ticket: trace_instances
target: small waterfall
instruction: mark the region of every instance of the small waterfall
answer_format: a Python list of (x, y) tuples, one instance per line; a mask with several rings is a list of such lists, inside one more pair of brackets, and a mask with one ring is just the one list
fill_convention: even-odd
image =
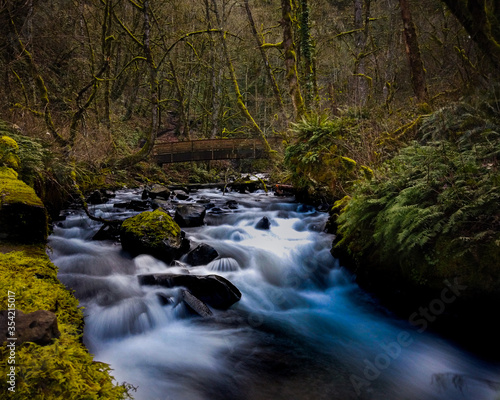
[[(323, 232), (327, 215), (309, 207), (263, 193), (222, 195), (213, 190), (202, 190), (191, 196), (193, 202), (202, 197), (214, 203), (218, 210), (207, 214), (205, 226), (184, 229), (194, 248), (202, 242), (214, 247), (220, 256), (207, 264), (194, 267), (181, 262), (169, 266), (149, 255), (140, 255), (132, 259), (116, 243), (91, 241), (99, 226), (77, 211), (68, 212), (65, 221), (60, 222), (49, 239), (54, 263), (59, 267), (59, 278), (68, 287), (73, 289), (85, 311), (84, 341), (97, 360), (111, 364), (116, 381), (126, 381), (139, 388), (134, 398), (141, 400), (287, 400), (292, 399), (454, 400), (458, 399), (493, 400), (500, 398), (499, 368), (476, 359), (433, 335), (416, 332), (407, 322), (395, 319), (357, 286), (351, 274), (342, 268), (330, 254), (332, 236)], [(231, 281), (242, 292), (242, 299), (226, 311), (213, 309), (210, 318), (195, 317), (182, 300), (182, 289), (139, 285), (138, 275), (164, 273), (204, 275), (217, 274)], [(93, 212), (107, 218), (125, 218), (136, 213), (107, 204), (93, 207)], [(119, 191), (113, 201), (118, 203), (140, 199), (140, 191)], [(233, 208), (225, 207), (232, 200)]]

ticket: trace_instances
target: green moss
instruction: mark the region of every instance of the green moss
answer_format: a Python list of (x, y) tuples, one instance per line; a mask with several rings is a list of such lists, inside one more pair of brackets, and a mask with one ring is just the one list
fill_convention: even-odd
[(0, 210), (3, 204), (8, 204), (19, 203), (39, 207), (43, 207), (43, 203), (36, 194), (34, 190), (23, 182), (17, 179), (17, 173), (10, 168), (4, 167), (0, 167)]
[(45, 207), (33, 189), (20, 180), (16, 179), (17, 173), (11, 169), (6, 167), (0, 167), (0, 238), (28, 243), (44, 242), (47, 238), (48, 232), (47, 215)]
[(173, 239), (177, 240), (180, 236), (181, 230), (178, 224), (171, 218), (169, 214), (159, 209), (152, 211), (147, 211), (125, 220), (122, 225), (122, 229), (125, 233), (133, 235), (137, 237), (148, 237), (148, 243), (152, 246), (160, 246), (165, 238)]
[(17, 142), (13, 139), (7, 136), (2, 136), (0, 139), (0, 166), (6, 166), (12, 168), (19, 168), (19, 158), (17, 154), (19, 148)]
[(374, 175), (374, 171), (370, 168), (366, 166), (361, 166), (361, 172), (362, 172), (365, 179), (369, 180), (373, 179)]
[[(50, 261), (41, 247), (31, 247), (27, 250), (0, 254), (0, 273), (3, 278), (0, 282), (0, 296), (2, 308), (6, 308), (8, 291), (15, 292), (16, 308), (26, 313), (42, 309), (54, 311), (57, 316), (61, 336), (50, 345), (42, 346), (31, 343), (16, 347), (16, 393), (9, 393), (9, 398), (18, 400), (31, 399), (129, 399), (127, 386), (115, 386), (109, 374), (110, 370), (108, 365), (95, 362), (80, 341), (83, 324), (82, 310), (78, 308), (78, 302), (71, 294), (57, 279), (57, 269)], [(9, 367), (7, 363), (8, 352), (5, 346), (0, 350), (0, 373), (5, 377)], [(0, 390), (4, 393), (8, 393), (6, 379), (1, 379)]]

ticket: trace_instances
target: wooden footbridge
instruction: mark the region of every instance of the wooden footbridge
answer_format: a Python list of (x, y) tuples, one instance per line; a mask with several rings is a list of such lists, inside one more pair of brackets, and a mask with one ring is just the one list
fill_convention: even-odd
[[(220, 160), (225, 159), (254, 159), (267, 157), (263, 142), (259, 139), (237, 138), (239, 139), (213, 139), (173, 142), (156, 143), (153, 149), (153, 158), (159, 164), (193, 161)], [(269, 144), (272, 149), (276, 149), (282, 142), (281, 137), (271, 137), (267, 139)]]

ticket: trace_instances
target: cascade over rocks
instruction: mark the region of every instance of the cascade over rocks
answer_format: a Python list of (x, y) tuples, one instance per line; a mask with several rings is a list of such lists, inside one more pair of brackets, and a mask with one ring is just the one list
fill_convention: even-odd
[[(45, 310), (40, 310), (25, 314), (22, 311), (15, 309), (16, 346), (26, 342), (32, 342), (41, 345), (49, 345), (53, 339), (60, 337), (60, 333), (58, 329), (57, 318), (53, 312)], [(0, 343), (7, 341), (7, 331), (9, 311), (3, 309), (0, 313)]]
[(219, 254), (216, 249), (209, 245), (202, 243), (188, 253), (186, 257), (186, 262), (192, 266), (206, 265), (212, 261), (219, 256)]
[(241, 299), (241, 292), (228, 280), (218, 275), (187, 275), (163, 273), (165, 274), (156, 274), (138, 275), (140, 285), (149, 285), (147, 286), (157, 285), (169, 288), (176, 287), (185, 287), (194, 296), (203, 302), (217, 309), (226, 309)]
[(203, 205), (185, 204), (179, 204), (176, 209), (174, 219), (177, 224), (181, 227), (195, 227), (200, 226), (204, 224), (204, 220), (206, 213), (206, 209)]
[(178, 225), (172, 219), (169, 214), (164, 211), (158, 209), (154, 211), (147, 211), (125, 220), (121, 226), (120, 233), (122, 248), (134, 256), (141, 254), (149, 254), (167, 263), (181, 256), (189, 250), (189, 241)]

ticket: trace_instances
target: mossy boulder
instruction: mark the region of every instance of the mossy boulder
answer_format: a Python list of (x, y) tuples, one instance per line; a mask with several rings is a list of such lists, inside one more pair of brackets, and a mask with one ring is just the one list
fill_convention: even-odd
[(33, 189), (21, 181), (17, 179), (17, 174), (13, 169), (3, 166), (0, 169), (0, 239), (6, 239), (23, 243), (37, 243), (45, 241), (48, 233), (47, 216), (46, 210), (42, 202)]
[(185, 238), (178, 224), (171, 218), (169, 214), (159, 209), (152, 211), (146, 211), (125, 220), (121, 227), (120, 236), (123, 249), (128, 252), (133, 256), (141, 254), (149, 254), (165, 262), (169, 263), (176, 258), (178, 258), (189, 250), (189, 240)]

